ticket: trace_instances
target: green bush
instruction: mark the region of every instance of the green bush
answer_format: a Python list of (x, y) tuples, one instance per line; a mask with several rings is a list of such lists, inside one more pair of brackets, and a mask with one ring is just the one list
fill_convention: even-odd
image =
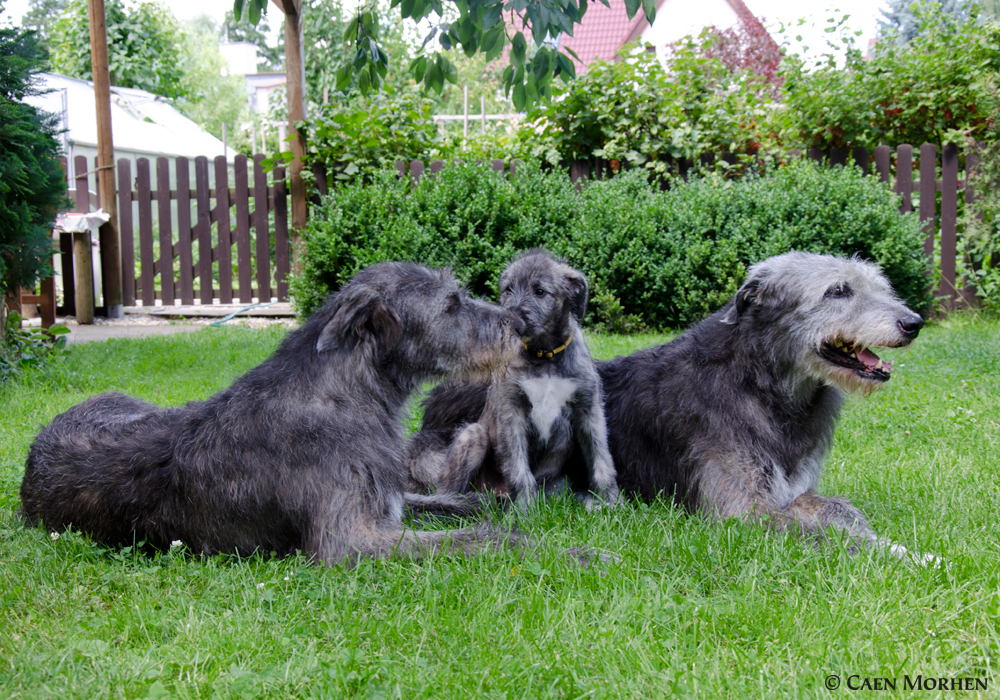
[(412, 191), (407, 181), (386, 170), (376, 174), (368, 185), (359, 180), (335, 189), (310, 221), (304, 238), (307, 248), (303, 273), (292, 281), (292, 290), (300, 310), (307, 315), (361, 268), (382, 260), (409, 260), (436, 266), (451, 266), (457, 277), (465, 281), (476, 295), (493, 296), (502, 269), (517, 251), (540, 245), (551, 245), (563, 237), (577, 217), (578, 196), (567, 176), (547, 174), (534, 166), (523, 165), (512, 179), (482, 163), (449, 166), (433, 177), (425, 177)]
[(821, 169), (810, 162), (797, 162), (769, 174), (732, 181), (716, 177), (692, 180), (661, 193), (638, 169), (609, 180), (592, 182), (578, 194), (563, 171), (546, 173), (536, 166), (523, 166), (513, 179), (491, 171), (487, 165), (452, 166), (412, 187), (391, 173), (380, 173), (369, 186), (359, 182), (336, 189), (308, 225), (304, 271), (292, 284), (301, 313), (307, 314), (362, 267), (381, 260), (409, 260), (437, 266), (449, 265), (475, 294), (494, 298), (500, 271), (517, 252), (537, 245), (546, 247), (589, 275), (594, 303), (588, 321), (606, 327), (635, 327), (639, 322), (655, 328), (686, 326), (717, 309), (734, 293), (751, 263), (792, 249), (860, 256), (881, 263), (900, 296), (916, 310), (929, 306), (929, 270), (922, 253), (922, 236), (915, 216), (898, 214), (898, 199), (884, 185), (852, 168)]
[(687, 326), (720, 307), (736, 290), (751, 263), (791, 250), (859, 256), (880, 263), (901, 297), (916, 310), (929, 306), (929, 269), (921, 251), (922, 237), (916, 217), (899, 215), (897, 198), (884, 185), (852, 168), (824, 169), (802, 160), (763, 176), (750, 176), (736, 182), (714, 177), (691, 180), (662, 193), (651, 191), (643, 178), (633, 173), (589, 186), (581, 195), (581, 217), (558, 251), (587, 273), (595, 285), (615, 291), (627, 313), (641, 316), (646, 323), (654, 327)]

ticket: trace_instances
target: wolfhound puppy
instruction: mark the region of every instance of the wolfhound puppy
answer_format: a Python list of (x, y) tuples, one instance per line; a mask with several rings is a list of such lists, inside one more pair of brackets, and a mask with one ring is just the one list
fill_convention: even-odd
[[(506, 543), (512, 539), (483, 526), (442, 532), (416, 532), (401, 525), (407, 471), (400, 417), (408, 396), (424, 379), (458, 372), (473, 378), (498, 369), (518, 353), (511, 313), (468, 297), (447, 273), (411, 264), (382, 263), (363, 270), (329, 300), (267, 360), (206, 401), (167, 410), (122, 394), (101, 394), (59, 415), (39, 433), (29, 452), (20, 495), (25, 521), (58, 530), (72, 526), (107, 544), (142, 539), (161, 549), (178, 540), (199, 553), (273, 551), (283, 556), (299, 550), (329, 564), (358, 557), (419, 556), (450, 548), (470, 553), (489, 543)], [(423, 496), (412, 499), (417, 506), (461, 508), (460, 498)]]
[(522, 254), (505, 269), (499, 283), (501, 305), (515, 314), (521, 322), (522, 353), (506, 372), (490, 384), (474, 387), (470, 399), (486, 406), (479, 416), (456, 430), (456, 423), (446, 420), (443, 429), (435, 429), (442, 412), (451, 415), (462, 412), (466, 387), (443, 386), (434, 391), (425, 403), (424, 428), (409, 443), (410, 476), (425, 490), (466, 492), (474, 486), (513, 492), (518, 509), (524, 510), (536, 497), (541, 482), (548, 491), (559, 487), (564, 463), (576, 443), (579, 448), (586, 480), (585, 487), (613, 505), (618, 499), (616, 476), (608, 447), (600, 381), (579, 325), (587, 306), (588, 286), (584, 275), (538, 248)]

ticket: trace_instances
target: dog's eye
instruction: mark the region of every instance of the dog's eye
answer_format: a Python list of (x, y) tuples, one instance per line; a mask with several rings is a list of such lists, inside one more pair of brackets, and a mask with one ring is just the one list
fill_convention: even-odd
[(544, 289), (540, 288), (536, 288), (534, 292), (536, 296), (540, 297), (545, 296), (546, 292)]
[(834, 297), (841, 298), (850, 297), (852, 293), (850, 288), (847, 284), (839, 283), (829, 289), (826, 294), (827, 297)]
[(461, 305), (461, 300), (459, 294), (455, 294), (450, 296), (447, 302), (446, 308), (446, 312), (449, 313), (456, 311)]

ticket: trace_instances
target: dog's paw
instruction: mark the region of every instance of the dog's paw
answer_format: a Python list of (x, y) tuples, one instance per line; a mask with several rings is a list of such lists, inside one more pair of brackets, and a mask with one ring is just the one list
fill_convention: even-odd
[(588, 513), (597, 512), (604, 509), (613, 509), (618, 507), (624, 502), (619, 494), (616, 490), (614, 493), (610, 493), (602, 494), (600, 497), (596, 497), (592, 494), (588, 494), (581, 499), (585, 509)]
[(887, 538), (880, 538), (877, 543), (895, 557), (911, 562), (919, 566), (939, 569), (945, 565), (945, 561), (940, 557), (931, 553), (926, 553), (912, 552), (904, 546), (893, 542)]

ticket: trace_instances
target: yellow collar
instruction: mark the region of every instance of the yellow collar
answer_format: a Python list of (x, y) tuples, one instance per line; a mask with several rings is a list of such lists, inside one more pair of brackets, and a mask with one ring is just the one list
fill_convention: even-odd
[[(556, 354), (561, 352), (572, 342), (573, 336), (572, 330), (568, 339), (560, 346), (549, 352), (538, 351), (536, 356), (540, 358), (544, 357), (551, 358)], [(521, 341), (526, 351), (530, 351), (527, 345), (522, 339)]]

